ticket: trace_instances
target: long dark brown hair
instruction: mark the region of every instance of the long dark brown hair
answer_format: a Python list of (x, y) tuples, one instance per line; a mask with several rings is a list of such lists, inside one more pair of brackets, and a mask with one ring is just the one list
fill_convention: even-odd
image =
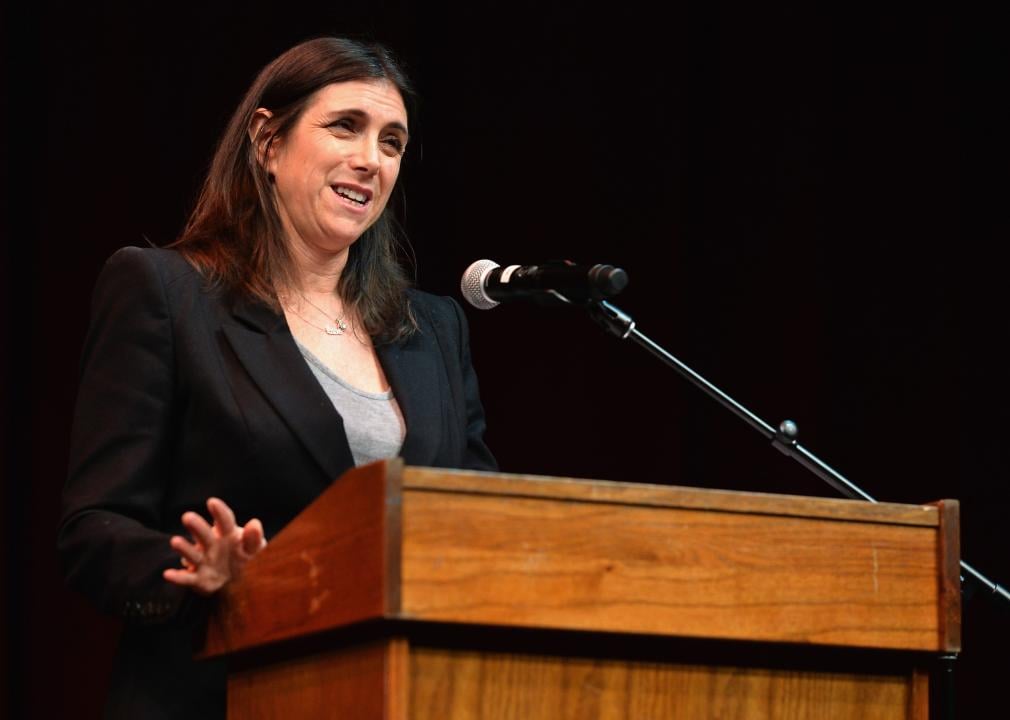
[[(181, 236), (169, 246), (178, 249), (212, 284), (259, 300), (280, 311), (276, 288), (294, 285), (294, 265), (275, 204), (270, 177), (258, 158), (257, 148), (283, 135), (293, 126), (315, 92), (329, 84), (358, 80), (385, 80), (395, 85), (409, 109), (413, 95), (408, 79), (390, 52), (382, 45), (326, 36), (307, 41), (286, 51), (262, 70), (238, 106), (218, 144), (196, 205)], [(345, 305), (355, 310), (365, 329), (376, 343), (394, 342), (415, 330), (406, 295), (410, 282), (400, 262), (402, 232), (387, 206), (373, 225), (352, 244), (336, 291)], [(268, 108), (273, 115), (259, 130), (256, 138), (249, 139), (249, 131), (257, 108)]]

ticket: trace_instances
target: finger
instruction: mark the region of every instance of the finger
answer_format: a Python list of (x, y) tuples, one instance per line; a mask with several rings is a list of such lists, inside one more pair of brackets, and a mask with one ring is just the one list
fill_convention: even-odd
[(167, 581), (177, 585), (193, 588), (197, 586), (199, 582), (199, 578), (198, 574), (187, 570), (174, 569), (170, 568), (163, 571), (163, 578)]
[(243, 550), (247, 555), (251, 556), (255, 554), (265, 546), (266, 542), (262, 525), (260, 521), (254, 518), (249, 521), (243, 528), (241, 545)]
[(190, 511), (183, 514), (182, 519), (182, 523), (192, 534), (199, 544), (202, 544), (205, 549), (208, 548), (215, 542), (216, 538), (212, 528), (202, 516), (195, 512)]
[(235, 515), (227, 504), (223, 501), (217, 498), (208, 498), (207, 506), (218, 527), (218, 531), (221, 536), (227, 536), (232, 534), (236, 528), (236, 522)]
[(200, 547), (191, 543), (181, 536), (173, 536), (170, 541), (170, 545), (182, 558), (184, 562), (188, 562), (195, 565), (202, 563), (204, 558), (203, 553)]
[(163, 578), (167, 581), (180, 586), (186, 587), (199, 594), (205, 596), (209, 596), (221, 588), (221, 583), (214, 583), (199, 573), (173, 569), (167, 569), (163, 571)]

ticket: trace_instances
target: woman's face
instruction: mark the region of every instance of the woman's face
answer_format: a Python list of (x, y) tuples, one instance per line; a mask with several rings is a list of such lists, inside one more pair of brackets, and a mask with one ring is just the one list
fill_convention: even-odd
[(328, 85), (315, 93), (292, 128), (271, 143), (267, 158), (267, 170), (273, 174), (278, 210), (289, 242), (304, 245), (306, 250), (325, 253), (338, 253), (346, 250), (380, 215), (385, 207), (399, 172), (402, 155), (408, 138), (406, 110), (400, 93), (392, 83), (379, 80), (342, 82)]

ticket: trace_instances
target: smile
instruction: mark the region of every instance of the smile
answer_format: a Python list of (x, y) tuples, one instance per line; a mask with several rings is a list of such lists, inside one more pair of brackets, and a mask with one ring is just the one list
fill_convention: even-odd
[(336, 185), (332, 188), (336, 194), (353, 202), (363, 207), (370, 201), (370, 193), (362, 192), (343, 185)]

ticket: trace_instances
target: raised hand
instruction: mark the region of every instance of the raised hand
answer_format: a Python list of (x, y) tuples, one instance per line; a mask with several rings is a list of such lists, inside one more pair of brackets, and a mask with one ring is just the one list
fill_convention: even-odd
[(202, 516), (194, 512), (183, 513), (182, 522), (194, 538), (192, 542), (181, 536), (173, 536), (170, 541), (171, 547), (181, 556), (183, 568), (179, 569), (166, 569), (163, 574), (164, 580), (190, 588), (201, 595), (211, 595), (237, 576), (245, 564), (267, 544), (261, 522), (257, 519), (251, 519), (243, 526), (237, 526), (234, 514), (227, 504), (217, 498), (208, 498), (207, 507), (213, 519), (213, 525), (208, 524)]

